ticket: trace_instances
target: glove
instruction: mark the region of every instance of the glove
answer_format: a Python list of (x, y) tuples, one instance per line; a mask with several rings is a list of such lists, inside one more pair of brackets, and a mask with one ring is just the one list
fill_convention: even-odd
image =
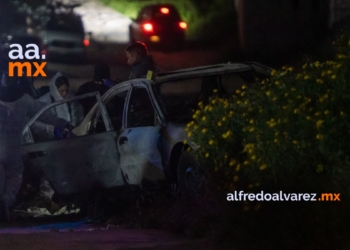
[(67, 133), (67, 132), (61, 129), (60, 128), (54, 127), (54, 136), (58, 139), (64, 139), (66, 137)]
[(104, 85), (109, 88), (113, 87), (114, 85), (113, 81), (109, 79), (104, 79), (102, 80), (103, 84)]

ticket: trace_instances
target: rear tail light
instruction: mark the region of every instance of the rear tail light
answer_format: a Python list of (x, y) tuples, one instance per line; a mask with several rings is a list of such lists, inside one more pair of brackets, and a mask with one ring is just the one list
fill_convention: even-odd
[(83, 42), (85, 47), (88, 47), (90, 43), (91, 42), (87, 39), (83, 39), (85, 40)]
[(187, 23), (183, 22), (179, 22), (179, 26), (180, 28), (185, 30), (186, 28), (187, 30)]
[(147, 32), (153, 32), (153, 25), (150, 23), (144, 23), (143, 25), (143, 29)]
[(162, 7), (161, 9), (160, 7), (160, 12), (163, 14), (169, 14), (169, 12), (170, 12), (168, 8), (164, 7)]

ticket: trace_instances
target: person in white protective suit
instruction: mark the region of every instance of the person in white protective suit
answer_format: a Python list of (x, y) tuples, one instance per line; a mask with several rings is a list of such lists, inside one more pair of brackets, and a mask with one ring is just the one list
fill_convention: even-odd
[[(62, 100), (71, 96), (69, 85), (69, 81), (61, 72), (57, 72), (49, 83), (50, 91), (38, 99), (39, 101), (44, 107), (54, 102)], [(81, 104), (76, 101), (71, 101), (71, 102), (62, 104), (54, 107), (47, 112), (57, 115), (57, 117), (62, 118), (66, 120), (75, 127), (79, 125), (84, 119), (83, 108)], [(31, 128), (34, 133), (40, 138), (44, 138), (48, 139), (51, 138), (60, 137), (54, 133), (54, 126), (40, 122), (35, 122)], [(47, 198), (51, 200), (54, 194), (54, 191), (50, 184), (44, 176), (41, 177), (41, 183), (39, 188), (41, 197)]]
[[(5, 222), (10, 220), (10, 211), (14, 203), (22, 181), (23, 164), (22, 163), (20, 147), (21, 141), (21, 133), (29, 119), (39, 111), (43, 107), (40, 103), (24, 92), (23, 88), (20, 87), (21, 77), (8, 77), (7, 65), (0, 65), (0, 124), (0, 222)], [(72, 127), (67, 120), (58, 117), (52, 114), (47, 113), (40, 117), (41, 121), (54, 125), (54, 131), (62, 131), (67, 128), (71, 129)]]
[[(50, 91), (39, 98), (39, 102), (44, 106), (46, 106), (54, 102), (60, 101), (73, 95), (70, 92), (69, 80), (61, 73), (57, 72), (49, 83)], [(83, 108), (81, 104), (76, 101), (74, 101), (67, 103), (56, 106), (46, 111), (56, 115), (66, 120), (75, 127), (79, 125), (84, 119)], [(36, 122), (31, 127), (32, 131), (37, 137), (46, 139), (55, 137), (54, 132), (54, 126), (40, 122)]]

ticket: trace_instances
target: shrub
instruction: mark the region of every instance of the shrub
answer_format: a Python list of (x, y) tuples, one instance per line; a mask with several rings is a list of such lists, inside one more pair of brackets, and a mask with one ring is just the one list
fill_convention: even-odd
[[(225, 99), (215, 96), (211, 98), (208, 105), (199, 104), (199, 108), (195, 113), (191, 122), (186, 126), (189, 139), (199, 145), (196, 155), (208, 174), (209, 181), (222, 195), (239, 189), (252, 193), (262, 191), (270, 192), (317, 193), (341, 193), (341, 203), (300, 202), (291, 204), (287, 202), (277, 203), (265, 202), (259, 203), (247, 202), (243, 203), (243, 210), (261, 210), (261, 216), (253, 216), (263, 222), (261, 228), (271, 227), (280, 228), (273, 235), (290, 235), (290, 230), (299, 235), (301, 240), (314, 240), (318, 237), (324, 237), (320, 244), (327, 240), (338, 238), (343, 239), (349, 232), (346, 226), (350, 220), (347, 210), (350, 204), (348, 200), (350, 188), (350, 126), (349, 122), (350, 108), (350, 40), (348, 35), (341, 35), (334, 44), (338, 52), (333, 60), (324, 62), (306, 60), (297, 67), (285, 66), (280, 70), (273, 70), (270, 79), (258, 83), (248, 89), (245, 85), (236, 91), (235, 95)], [(309, 232), (317, 228), (314, 234)]]

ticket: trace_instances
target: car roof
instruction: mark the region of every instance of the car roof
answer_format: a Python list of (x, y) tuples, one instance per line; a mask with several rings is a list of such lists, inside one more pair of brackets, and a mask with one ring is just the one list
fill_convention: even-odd
[(149, 80), (145, 78), (141, 78), (133, 79), (121, 82), (114, 86), (104, 94), (103, 93), (102, 99), (108, 98), (115, 90), (123, 88), (129, 86), (133, 84), (137, 84), (141, 81), (146, 84), (151, 85), (157, 85), (167, 81), (171, 81), (184, 79), (196, 77), (200, 76), (213, 75), (219, 74), (240, 72), (255, 71), (268, 77), (273, 69), (261, 63), (253, 62), (247, 62), (245, 63), (234, 63), (218, 64), (203, 66), (188, 68), (183, 69), (169, 72), (161, 73), (153, 80)]
[(253, 70), (264, 75), (268, 76), (272, 70), (271, 68), (265, 65), (255, 62), (247, 62), (245, 63), (233, 63), (219, 64), (187, 68), (169, 72), (159, 73), (155, 80), (156, 83), (160, 83), (165, 81), (172, 80), (201, 76), (228, 73), (247, 71)]

